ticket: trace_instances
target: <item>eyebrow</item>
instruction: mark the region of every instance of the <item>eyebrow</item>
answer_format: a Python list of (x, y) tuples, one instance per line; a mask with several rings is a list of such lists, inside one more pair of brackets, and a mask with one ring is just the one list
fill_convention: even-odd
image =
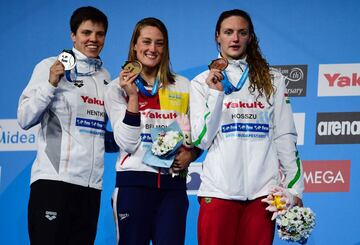
[(141, 39), (145, 40), (149, 40), (160, 41), (164, 41), (164, 39), (163, 38), (159, 39), (154, 39), (147, 37), (141, 37)]
[(235, 28), (224, 28), (223, 31), (229, 31), (227, 30), (236, 31), (249, 31), (249, 28), (233, 29)]

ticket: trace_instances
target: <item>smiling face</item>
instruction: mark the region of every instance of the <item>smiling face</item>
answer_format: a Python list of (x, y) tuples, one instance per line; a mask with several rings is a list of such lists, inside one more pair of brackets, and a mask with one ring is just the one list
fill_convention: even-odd
[(88, 20), (81, 23), (77, 29), (76, 33), (71, 33), (71, 37), (75, 48), (83, 54), (89, 58), (94, 58), (98, 57), (104, 45), (106, 32), (102, 23), (95, 23), (90, 20)]
[(216, 34), (216, 40), (220, 47), (220, 52), (224, 58), (237, 59), (244, 58), (246, 54), (247, 47), (251, 40), (251, 36), (249, 30), (249, 24), (243, 17), (239, 16), (231, 16), (224, 19), (220, 26), (220, 30)]
[(138, 38), (134, 47), (134, 52), (135, 50), (137, 60), (141, 62), (144, 68), (151, 69), (156, 69), (159, 65), (163, 56), (164, 50), (164, 37), (161, 31), (157, 27), (151, 26), (145, 26), (140, 30), (140, 34)]

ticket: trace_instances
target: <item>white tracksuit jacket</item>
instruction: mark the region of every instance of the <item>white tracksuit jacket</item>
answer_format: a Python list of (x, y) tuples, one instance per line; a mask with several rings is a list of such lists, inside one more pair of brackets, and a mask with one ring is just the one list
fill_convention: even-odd
[[(190, 98), (190, 114), (192, 137), (195, 145), (202, 149), (209, 149), (203, 164), (202, 182), (198, 192), (198, 196), (213, 197), (231, 200), (251, 200), (268, 194), (271, 186), (282, 184), (293, 194), (301, 198), (303, 190), (303, 176), (301, 162), (298, 156), (296, 145), (297, 135), (294, 123), (291, 106), (287, 97), (284, 78), (278, 71), (270, 70), (274, 78), (275, 94), (270, 98), (270, 106), (264, 97), (256, 99), (258, 93), (251, 94), (248, 89), (250, 83), (248, 78), (241, 90), (228, 95), (221, 91), (210, 89), (205, 81), (210, 71), (205, 71), (191, 81)], [(233, 60), (225, 70), (230, 81), (235, 87), (247, 65), (245, 60)], [(283, 179), (279, 174), (279, 169), (283, 173)]]
[(74, 83), (67, 81), (64, 75), (61, 79), (57, 87), (53, 87), (48, 81), (50, 68), (58, 57), (51, 57), (43, 60), (35, 67), (30, 81), (20, 97), (17, 115), (20, 126), (24, 129), (28, 129), (37, 124), (41, 125), (38, 136), (38, 151), (32, 167), (31, 178), (31, 183), (41, 179), (56, 180), (98, 189), (102, 188), (104, 146), (105, 112), (103, 94), (105, 84), (110, 80), (109, 72), (101, 66), (100, 59), (89, 59), (77, 50), (73, 48), (77, 61), (77, 67), (78, 75)]
[(115, 140), (120, 147), (120, 153), (117, 160), (116, 167), (116, 171), (140, 171), (157, 173), (160, 168), (145, 165), (142, 160), (147, 150), (152, 145), (150, 129), (156, 127), (165, 127), (169, 125), (180, 115), (187, 115), (189, 108), (189, 91), (190, 83), (188, 79), (182, 76), (176, 75), (174, 84), (170, 84), (165, 87), (161, 87), (155, 96), (148, 98), (144, 97), (139, 93), (139, 111), (141, 115), (141, 126), (133, 126), (123, 122), (127, 108), (127, 96), (124, 90), (120, 87), (118, 78), (113, 80), (107, 87), (105, 93), (106, 97), (105, 102), (106, 109), (113, 129)]

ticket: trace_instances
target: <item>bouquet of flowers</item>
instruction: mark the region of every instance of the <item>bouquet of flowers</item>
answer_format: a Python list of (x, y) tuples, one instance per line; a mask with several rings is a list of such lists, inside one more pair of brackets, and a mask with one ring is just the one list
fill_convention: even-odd
[(183, 136), (181, 133), (182, 132), (170, 130), (168, 131), (163, 131), (158, 134), (158, 136), (154, 142), (153, 142), (151, 150), (153, 154), (160, 157), (161, 158), (167, 158), (175, 153), (175, 151), (180, 147), (178, 146), (182, 144)]
[(270, 205), (265, 209), (273, 213), (272, 220), (276, 219), (276, 221), (279, 237), (283, 240), (305, 244), (315, 226), (315, 215), (310, 208), (306, 208), (297, 206), (294, 206), (294, 195), (292, 195), (288, 189), (279, 186), (275, 186), (270, 190), (270, 194), (265, 198), (261, 200)]
[(175, 121), (165, 128), (152, 128), (150, 132), (153, 143), (151, 147), (145, 154), (143, 160), (144, 163), (151, 166), (158, 167), (166, 168), (170, 168), (174, 160), (175, 154), (180, 147), (183, 143), (184, 137), (177, 121)]
[(285, 211), (283, 214), (282, 214), (277, 217), (276, 222), (278, 230), (279, 237), (284, 240), (295, 242), (297, 242), (301, 244), (305, 244), (315, 226), (315, 215), (311, 209), (302, 207), (295, 206)]

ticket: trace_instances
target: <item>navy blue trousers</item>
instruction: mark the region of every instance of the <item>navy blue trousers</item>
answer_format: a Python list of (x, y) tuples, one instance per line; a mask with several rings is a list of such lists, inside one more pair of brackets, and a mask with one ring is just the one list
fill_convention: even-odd
[(155, 245), (184, 245), (185, 239), (186, 219), (189, 203), (186, 190), (170, 190), (145, 187), (129, 187), (119, 187), (115, 189), (113, 199), (113, 207), (116, 220), (118, 245), (149, 245), (150, 241)]

